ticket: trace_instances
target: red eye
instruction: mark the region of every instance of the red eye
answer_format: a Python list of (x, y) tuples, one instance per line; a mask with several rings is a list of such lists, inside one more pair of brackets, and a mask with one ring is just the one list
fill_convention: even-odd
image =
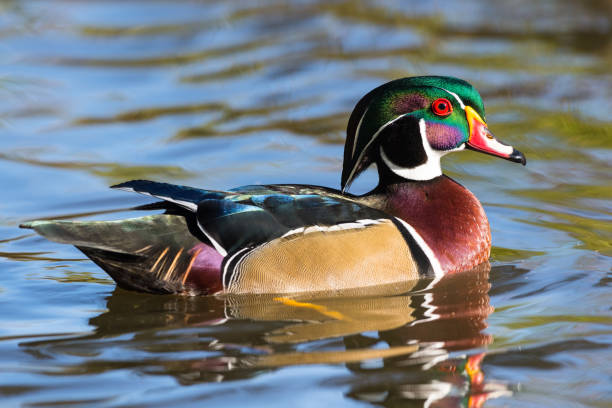
[(449, 115), (452, 111), (452, 106), (449, 100), (448, 100), (444, 98), (439, 98), (432, 103), (432, 110), (436, 115), (441, 116), (445, 116)]

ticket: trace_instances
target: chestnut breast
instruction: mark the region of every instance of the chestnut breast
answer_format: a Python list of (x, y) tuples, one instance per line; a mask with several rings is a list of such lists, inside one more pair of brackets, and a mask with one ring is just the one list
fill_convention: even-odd
[(452, 273), (470, 269), (487, 260), (490, 254), (491, 238), (489, 225), (485, 212), (477, 198), (467, 189), (448, 177), (444, 175), (429, 181), (405, 182), (386, 186), (384, 205), (387, 212), (406, 221), (413, 226), (433, 251), (445, 273)]

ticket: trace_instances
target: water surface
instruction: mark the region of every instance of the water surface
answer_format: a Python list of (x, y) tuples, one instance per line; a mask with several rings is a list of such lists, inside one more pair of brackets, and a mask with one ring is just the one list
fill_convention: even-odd
[[(513, 1), (420, 2), (298, 1), (291, 3), (271, 0), (258, 2), (188, 1), (0, 1), (0, 127), (0, 394), (3, 406), (244, 406), (392, 406), (609, 406), (612, 402), (611, 225), (612, 101), (612, 8), (608, 1)], [(116, 219), (136, 215), (125, 210), (148, 199), (107, 189), (108, 185), (136, 177), (221, 189), (252, 183), (307, 183), (339, 187), (344, 129), (352, 107), (363, 94), (391, 78), (422, 74), (454, 75), (472, 82), (482, 93), (491, 130), (527, 155), (527, 168), (468, 151), (444, 159), (445, 171), (473, 191), (484, 204), (492, 227), (493, 247), (490, 267), (448, 278), (429, 288), (426, 282), (399, 288), (329, 297), (288, 299), (264, 297), (215, 298), (142, 295), (117, 289), (109, 277), (74, 248), (52, 243), (16, 227), (23, 221), (36, 218)], [(367, 173), (352, 189), (362, 193), (375, 183), (375, 174)]]

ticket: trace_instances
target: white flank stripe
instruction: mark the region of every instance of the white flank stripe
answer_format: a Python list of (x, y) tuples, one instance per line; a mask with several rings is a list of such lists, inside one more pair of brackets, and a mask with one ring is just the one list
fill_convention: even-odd
[(368, 219), (357, 220), (353, 222), (342, 223), (329, 226), (323, 226), (317, 225), (305, 227), (302, 227), (291, 230), (284, 234), (281, 238), (302, 233), (305, 234), (316, 232), (327, 232), (344, 230), (365, 228), (367, 226), (371, 225), (380, 224), (384, 222), (388, 222), (388, 219), (377, 219), (376, 220)]
[(364, 219), (360, 220), (357, 220), (356, 222), (363, 225), (369, 225), (378, 224), (382, 222), (382, 219), (373, 220), (371, 219)]
[(284, 237), (300, 233), (304, 232), (305, 228), (304, 227), (300, 227), (289, 231), (282, 236), (283, 237)]
[(429, 260), (433, 270), (436, 277), (441, 277), (445, 274), (437, 258), (432, 250), (427, 244), (417, 231), (409, 224), (403, 220), (397, 217), (395, 217), (408, 231), (415, 240)]
[(306, 234), (321, 231), (323, 231), (323, 227), (316, 225), (312, 226), (310, 226), (304, 229), (303, 233)]
[[(240, 250), (235, 253), (226, 261), (222, 276), (222, 283), (225, 287), (225, 280), (228, 270), (229, 265), (230, 265), (234, 258), (242, 253), (250, 249), (252, 249), (247, 247)], [(232, 286), (230, 281), (228, 286)]]

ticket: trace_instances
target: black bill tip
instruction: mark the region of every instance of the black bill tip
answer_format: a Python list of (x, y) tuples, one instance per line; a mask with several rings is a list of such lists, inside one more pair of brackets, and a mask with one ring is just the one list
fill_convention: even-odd
[(513, 149), (513, 150), (509, 157), (508, 156), (508, 160), (515, 162), (520, 163), (525, 166), (526, 164), (526, 159), (523, 153), (515, 149)]
[(521, 163), (523, 166), (527, 164), (527, 159), (526, 159), (524, 154), (513, 148), (512, 152), (508, 158), (508, 160), (511, 160), (516, 163)]

